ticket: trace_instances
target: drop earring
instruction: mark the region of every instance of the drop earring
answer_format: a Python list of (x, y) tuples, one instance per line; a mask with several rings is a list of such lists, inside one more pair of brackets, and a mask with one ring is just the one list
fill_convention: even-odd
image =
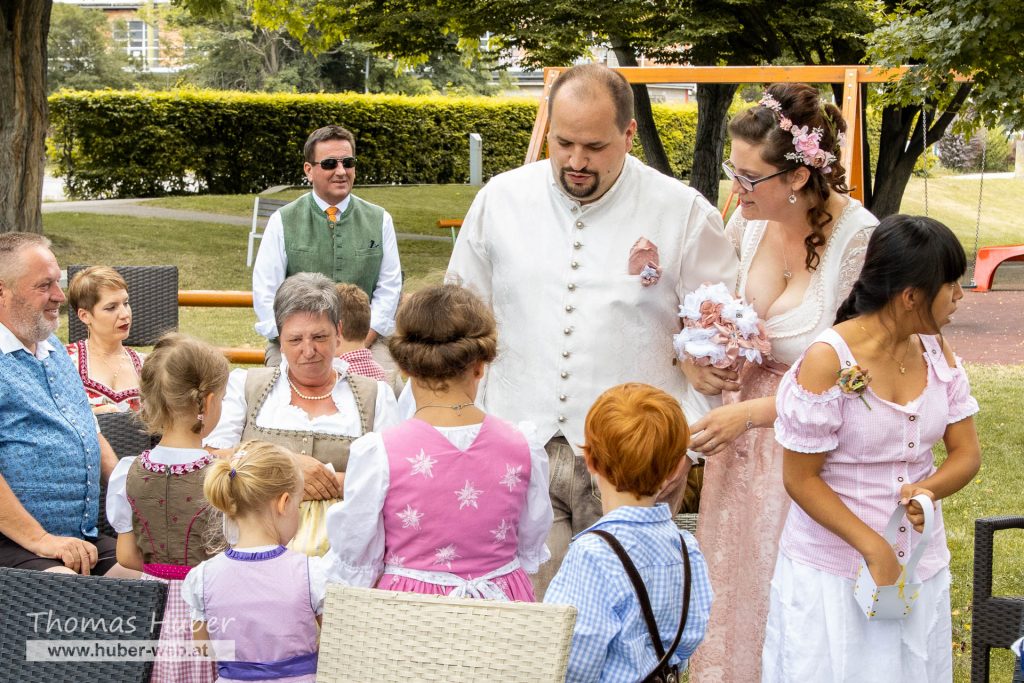
[(795, 204), (797, 200), (796, 194), (792, 193), (788, 196), (787, 201), (791, 204)]

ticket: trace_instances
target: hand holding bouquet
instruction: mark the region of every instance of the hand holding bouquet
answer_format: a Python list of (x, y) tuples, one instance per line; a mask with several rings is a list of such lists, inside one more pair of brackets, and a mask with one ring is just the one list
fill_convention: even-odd
[(693, 292), (685, 296), (679, 314), (684, 324), (684, 329), (673, 337), (674, 346), (678, 359), (690, 358), (699, 365), (735, 370), (745, 361), (761, 363), (771, 349), (765, 326), (752, 307), (739, 298), (733, 297), (725, 285), (705, 283)]

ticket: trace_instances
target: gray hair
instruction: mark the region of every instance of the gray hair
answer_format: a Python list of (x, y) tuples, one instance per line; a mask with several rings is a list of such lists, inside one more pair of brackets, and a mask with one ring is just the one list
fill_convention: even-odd
[(23, 274), (23, 269), (18, 254), (24, 249), (32, 247), (43, 247), (50, 250), (51, 241), (41, 234), (25, 232), (7, 232), (0, 234), (0, 282), (9, 285)]
[(276, 326), (280, 334), (286, 320), (296, 313), (325, 314), (336, 329), (339, 323), (339, 298), (333, 281), (319, 273), (298, 273), (286, 279), (276, 293), (273, 306)]

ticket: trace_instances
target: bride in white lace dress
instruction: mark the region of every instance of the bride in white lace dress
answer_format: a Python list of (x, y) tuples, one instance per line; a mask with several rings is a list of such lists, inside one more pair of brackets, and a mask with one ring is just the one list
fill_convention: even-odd
[(836, 311), (860, 273), (867, 244), (877, 219), (848, 194), (844, 169), (839, 162), (840, 137), (846, 127), (836, 106), (822, 103), (816, 90), (804, 84), (777, 84), (770, 86), (760, 104), (737, 115), (728, 125), (733, 145), (730, 159), (723, 166), (741, 200), (726, 229), (741, 261), (737, 292), (749, 301), (766, 324), (772, 344), (771, 360), (763, 365), (746, 364), (740, 372), (740, 391), (723, 393), (723, 405), (692, 425), (694, 436), (692, 447), (708, 455), (700, 504), (697, 535), (706, 557), (715, 594), (707, 636), (691, 661), (691, 682), (760, 681), (760, 660), (768, 608), (769, 586), (777, 555), (778, 542), (790, 501), (781, 481), (782, 449), (774, 441), (775, 395), (781, 376), (820, 332), (832, 325)]

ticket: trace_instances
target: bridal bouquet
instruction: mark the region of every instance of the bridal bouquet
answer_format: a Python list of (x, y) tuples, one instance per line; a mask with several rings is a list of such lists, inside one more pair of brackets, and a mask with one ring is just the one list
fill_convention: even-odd
[(771, 349), (765, 326), (752, 307), (739, 298), (733, 297), (725, 285), (705, 283), (693, 292), (685, 296), (679, 314), (684, 324), (683, 330), (672, 338), (678, 359), (692, 358), (698, 365), (710, 365), (722, 369), (738, 369), (742, 362), (748, 361), (760, 364)]

